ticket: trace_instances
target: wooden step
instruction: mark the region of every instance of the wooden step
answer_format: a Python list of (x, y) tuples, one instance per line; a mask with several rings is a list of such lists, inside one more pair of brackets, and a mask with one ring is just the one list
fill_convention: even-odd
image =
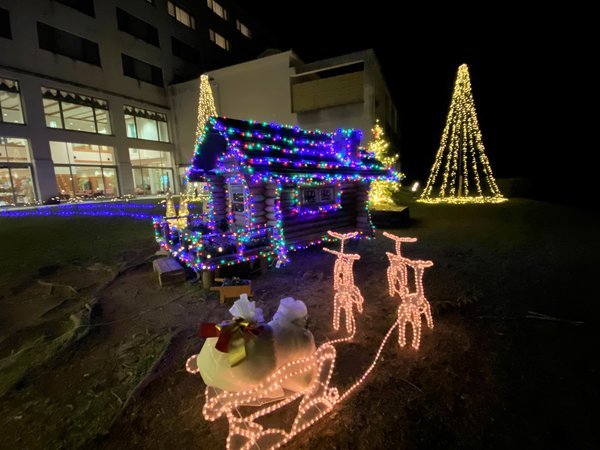
[(184, 282), (186, 278), (184, 269), (176, 259), (171, 257), (166, 257), (164, 258), (160, 258), (153, 261), (153, 267), (154, 271), (158, 276), (158, 280), (161, 287), (169, 285), (178, 284)]

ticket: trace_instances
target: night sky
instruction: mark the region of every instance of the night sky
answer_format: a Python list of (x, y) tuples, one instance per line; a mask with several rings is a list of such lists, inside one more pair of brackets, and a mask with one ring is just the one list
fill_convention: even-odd
[[(586, 82), (598, 74), (589, 68), (599, 53), (593, 50), (592, 27), (585, 19), (592, 15), (584, 10), (550, 9), (547, 5), (534, 11), (529, 6), (505, 3), (496, 6), (482, 1), (476, 8), (448, 5), (442, 9), (429, 2), (416, 7), (414, 2), (369, 1), (370, 8), (360, 10), (345, 2), (308, 1), (290, 2), (254, 0), (251, 9), (279, 40), (279, 49), (292, 49), (306, 62), (368, 48), (375, 48), (400, 116), (402, 168), (410, 180), (425, 180), (433, 161), (445, 121), (457, 68), (463, 62), (469, 64), (475, 101), (487, 154), (497, 177), (525, 177), (533, 181), (538, 196), (572, 202), (574, 190), (589, 196), (595, 167), (588, 160), (599, 145), (591, 140), (593, 128), (592, 117), (580, 111), (581, 105), (593, 102)], [(294, 5), (293, 14), (285, 11)]]

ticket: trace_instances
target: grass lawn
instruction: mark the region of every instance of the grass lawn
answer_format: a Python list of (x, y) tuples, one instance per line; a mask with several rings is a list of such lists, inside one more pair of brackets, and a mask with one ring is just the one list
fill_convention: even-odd
[(0, 242), (2, 242), (2, 269), (0, 273), (0, 287), (7, 283), (23, 282), (35, 278), (43, 268), (57, 268), (71, 265), (80, 266), (90, 265), (96, 262), (107, 264), (116, 264), (130, 258), (153, 245), (153, 231), (150, 221), (118, 217), (20, 217), (18, 218), (0, 218)]
[[(288, 444), (290, 448), (598, 448), (594, 418), (599, 370), (594, 329), (599, 308), (594, 290), (598, 267), (600, 217), (586, 210), (521, 199), (497, 205), (422, 205), (405, 196), (401, 200), (410, 206), (411, 227), (390, 232), (420, 239), (403, 247), (407, 257), (433, 260), (435, 265), (425, 273), (425, 290), (433, 309), (435, 330), (424, 332), (420, 351), (399, 348), (394, 334), (366, 385), (325, 418)], [(0, 309), (0, 367), (2, 380), (12, 373), (4, 395), (0, 392), (0, 427), (6, 448), (224, 448), (227, 432), (225, 419), (207, 423), (201, 416), (204, 382), (182, 370), (185, 359), (202, 344), (196, 333), (198, 323), (228, 318), (227, 307), (191, 283), (159, 289), (149, 264), (116, 275), (117, 265), (151, 253), (155, 249), (150, 222), (123, 218), (0, 218), (0, 237), (3, 244)], [(387, 295), (385, 252), (393, 250), (393, 244), (378, 232), (376, 240), (361, 242), (356, 250), (362, 257), (355, 265), (356, 282), (365, 297), (365, 312), (358, 317), (355, 341), (339, 348), (334, 386), (347, 387), (366, 369), (379, 342), (395, 318), (398, 300)], [(309, 324), (317, 343), (340, 336), (331, 330), (331, 312), (333, 258), (316, 249), (291, 254), (291, 264), (253, 280), (256, 302), (270, 318), (281, 297), (290, 296), (306, 301), (310, 316)], [(58, 338), (72, 335), (67, 322), (93, 298), (99, 307), (86, 334), (65, 347), (55, 358), (30, 360), (31, 371), (14, 361), (41, 347), (54, 349)], [(159, 361), (150, 383), (136, 390), (136, 385), (153, 361)]]

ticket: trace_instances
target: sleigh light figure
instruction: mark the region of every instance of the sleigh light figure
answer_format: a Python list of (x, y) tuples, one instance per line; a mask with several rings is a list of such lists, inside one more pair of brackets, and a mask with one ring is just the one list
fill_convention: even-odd
[[(398, 340), (400, 347), (404, 347), (406, 343), (406, 328), (409, 323), (412, 329), (412, 346), (416, 351), (420, 347), (422, 316), (425, 316), (427, 326), (432, 329), (433, 323), (430, 305), (424, 294), (423, 279), (424, 269), (433, 266), (433, 262), (428, 260), (412, 260), (401, 256), (401, 242), (416, 242), (416, 238), (408, 238), (400, 237), (384, 232), (385, 236), (395, 241), (396, 254), (386, 253), (390, 262), (387, 272), (390, 296), (397, 294), (401, 297), (401, 302), (398, 308), (398, 327), (399, 333)], [(409, 268), (414, 275), (414, 281), (415, 291), (411, 293), (409, 285)]]
[(364, 300), (358, 288), (354, 283), (353, 270), (353, 262), (360, 259), (360, 255), (344, 253), (344, 241), (354, 238), (359, 234), (355, 232), (344, 234), (328, 231), (329, 235), (341, 240), (341, 252), (323, 248), (323, 250), (337, 256), (334, 268), (334, 286), (333, 327), (335, 331), (339, 330), (341, 312), (344, 310), (346, 331), (350, 335), (354, 335), (355, 329), (355, 322), (353, 309), (355, 304), (359, 313), (363, 313), (363, 304)]

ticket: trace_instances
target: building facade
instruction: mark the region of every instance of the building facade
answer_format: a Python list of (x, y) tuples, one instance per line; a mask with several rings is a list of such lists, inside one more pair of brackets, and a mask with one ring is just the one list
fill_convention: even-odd
[[(398, 151), (398, 122), (397, 111), (373, 50), (366, 50), (306, 64), (292, 51), (281, 52), (243, 63), (208, 72), (217, 110), (220, 116), (296, 125), (306, 129), (316, 129), (332, 132), (339, 128), (352, 128), (363, 130), (363, 145), (371, 138), (371, 131), (376, 119), (380, 120), (395, 151)], [(196, 124), (196, 106), (189, 103), (186, 99), (199, 97), (197, 80), (173, 85), (168, 88), (172, 109), (175, 113), (175, 133), (179, 139), (189, 139), (194, 135)], [(186, 163), (192, 158), (193, 146), (181, 146), (179, 160)]]
[(180, 142), (175, 131), (175, 115), (170, 106), (167, 87), (174, 83), (197, 79), (201, 72), (255, 58), (271, 41), (271, 37), (235, 3), (227, 0), (30, 0), (0, 0), (0, 205), (25, 204), (45, 200), (56, 195), (90, 197), (130, 194), (161, 194), (167, 187), (178, 190), (179, 146), (190, 147), (189, 136)]

